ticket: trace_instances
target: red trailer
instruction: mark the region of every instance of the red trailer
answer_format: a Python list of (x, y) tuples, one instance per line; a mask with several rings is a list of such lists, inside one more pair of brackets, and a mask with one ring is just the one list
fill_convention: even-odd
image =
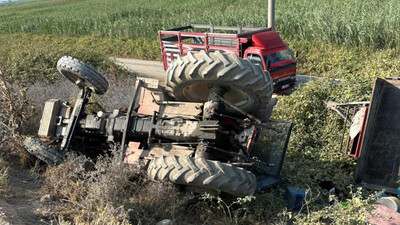
[[(159, 36), (164, 66), (164, 70), (167, 70), (171, 62), (179, 56), (185, 55), (189, 52), (198, 52), (202, 50), (207, 52), (218, 51), (226, 53), (234, 53), (239, 57), (244, 58), (248, 58), (254, 63), (262, 66), (264, 70), (269, 72), (274, 82), (274, 92), (278, 94), (288, 91), (294, 88), (296, 81), (296, 61), (292, 52), (280, 37), (279, 33), (269, 28), (237, 27), (231, 27), (207, 25), (191, 25), (188, 26), (159, 31)], [(216, 33), (220, 31), (225, 33)]]

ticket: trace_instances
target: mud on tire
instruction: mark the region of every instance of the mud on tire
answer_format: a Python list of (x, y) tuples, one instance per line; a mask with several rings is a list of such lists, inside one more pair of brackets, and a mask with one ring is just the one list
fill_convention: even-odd
[(165, 157), (163, 156), (154, 158), (150, 163), (147, 171), (149, 178), (156, 180), (165, 180), (170, 181), (176, 184), (184, 185), (204, 190), (225, 192), (237, 196), (253, 195), (257, 184), (255, 175), (244, 169), (228, 164), (222, 163), (218, 161), (213, 161), (202, 158), (195, 158), (187, 156), (183, 157), (173, 156)]
[(103, 75), (100, 74), (97, 70), (83, 62), (79, 60), (69, 56), (63, 56), (58, 60), (57, 64), (57, 68), (60, 73), (69, 80), (75, 84), (78, 79), (84, 81), (84, 86), (93, 88), (96, 94), (100, 95), (104, 94), (107, 90), (109, 86), (108, 82)]
[[(247, 112), (254, 112), (260, 108), (266, 106), (273, 93), (273, 83), (269, 74), (264, 72), (262, 68), (253, 64), (250, 60), (240, 58), (233, 53), (226, 55), (218, 51), (211, 53), (202, 52), (196, 53), (188, 52), (187, 56), (179, 57), (173, 62), (166, 72), (166, 89), (172, 97), (179, 101), (200, 102), (205, 102), (208, 98), (210, 87), (215, 84), (225, 87), (228, 90), (223, 97), (234, 104), (238, 107)], [(228, 111), (235, 112), (231, 109), (227, 108)]]
[(65, 161), (65, 155), (60, 152), (57, 148), (52, 148), (44, 144), (39, 140), (35, 138), (29, 137), (25, 139), (24, 143), (23, 143), (25, 148), (28, 152), (36, 157), (41, 160), (50, 165), (58, 165)]

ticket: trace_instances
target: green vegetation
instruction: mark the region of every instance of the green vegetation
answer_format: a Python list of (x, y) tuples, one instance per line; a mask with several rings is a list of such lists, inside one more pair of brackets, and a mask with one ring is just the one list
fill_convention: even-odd
[[(172, 0), (154, 0), (150, 1), (140, 0), (135, 1), (123, 0), (92, 0), (88, 1), (70, 0), (48, 0), (0, 7), (0, 32), (5, 33), (11, 33), (22, 32), (38, 34), (52, 34), (74, 36), (81, 36), (92, 35), (105, 37), (132, 38), (145, 37), (155, 39), (157, 30), (195, 23), (226, 25), (240, 25), (267, 26), (267, 1), (260, 0), (252, 1), (251, 4), (243, 0), (212, 0), (207, 2), (191, 0), (179, 2)], [(293, 39), (319, 41), (335, 44), (345, 44), (349, 46), (390, 47), (398, 46), (400, 42), (400, 17), (398, 13), (400, 6), (397, 0), (377, 1), (370, 0), (366, 1), (360, 0), (347, 1), (343, 0), (335, 1), (279, 0), (276, 6), (276, 17), (277, 29), (285, 36)]]
[(8, 34), (0, 34), (0, 67), (17, 80), (21, 80), (33, 82), (39, 80), (52, 80), (59, 75), (56, 69), (56, 63), (59, 58), (64, 55), (70, 55), (80, 59), (96, 67), (102, 67), (107, 70), (116, 70), (109, 62), (108, 56), (112, 55), (136, 57), (145, 59), (150, 58), (144, 49), (152, 49), (156, 46), (153, 41), (142, 38), (134, 40), (115, 40), (108, 38), (99, 39), (94, 37), (61, 37), (53, 35)]
[[(340, 102), (369, 100), (373, 78), (398, 75), (400, 66), (400, 33), (400, 4), (397, 0), (377, 1), (370, 0), (334, 1), (278, 0), (277, 5), (277, 29), (294, 51), (298, 51), (298, 73), (326, 77), (311, 83), (289, 96), (280, 96), (273, 117), (279, 119), (292, 120), (295, 124), (289, 146), (282, 176), (289, 180), (288, 184), (309, 189), (314, 196), (300, 214), (288, 212), (283, 201), (284, 190), (280, 187), (268, 193), (259, 193), (254, 199), (224, 200), (208, 197), (193, 205), (188, 203), (193, 197), (179, 196), (169, 187), (163, 190), (167, 197), (152, 198), (163, 184), (150, 184), (140, 180), (148, 186), (154, 185), (148, 194), (137, 190), (142, 188), (128, 180), (118, 180), (110, 184), (111, 177), (121, 168), (113, 167), (108, 160), (106, 166), (111, 172), (91, 170), (86, 175), (83, 167), (87, 160), (76, 161), (79, 165), (69, 163), (62, 167), (49, 169), (46, 178), (46, 191), (54, 196), (75, 203), (59, 213), (71, 221), (109, 221), (114, 215), (121, 221), (147, 222), (152, 223), (167, 217), (177, 220), (193, 219), (197, 222), (222, 221), (227, 224), (310, 223), (362, 224), (366, 222), (366, 206), (373, 199), (360, 191), (350, 187), (356, 163), (350, 158), (336, 153), (342, 120), (324, 107), (324, 101), (331, 100)], [(225, 25), (240, 25), (267, 26), (267, 1), (257, 0), (250, 3), (243, 0), (201, 1), (145, 0), (46, 0), (5, 6), (0, 6), (0, 68), (10, 75), (10, 82), (22, 83), (43, 80), (53, 81), (58, 74), (55, 69), (56, 61), (63, 55), (74, 56), (98, 68), (109, 76), (117, 74), (119, 70), (109, 61), (108, 56), (117, 56), (161, 60), (157, 38), (157, 30), (195, 23)], [(332, 180), (348, 199), (348, 207), (343, 207), (339, 201), (331, 205), (327, 200), (329, 194), (318, 185), (318, 180)], [(188, 218), (178, 212), (183, 207), (198, 213), (195, 218)], [(93, 194), (98, 192), (97, 186), (104, 187), (104, 201)], [(146, 219), (138, 213), (124, 211), (130, 207), (144, 215), (155, 214)], [(112, 191), (116, 188), (125, 188), (120, 196), (115, 196)], [(90, 206), (84, 210), (74, 204)], [(154, 205), (163, 210), (154, 212)], [(340, 78), (341, 82), (331, 82), (335, 78)], [(91, 180), (81, 180), (86, 176), (90, 176)], [(116, 187), (116, 183), (124, 185)], [(127, 208), (119, 208), (122, 204)]]
[[(159, 50), (158, 41), (144, 38), (140, 38), (132, 40), (128, 39), (127, 40), (107, 38), (98, 38), (93, 36), (77, 37), (62, 37), (54, 35), (8, 34), (0, 34), (0, 67), (17, 79), (27, 78), (31, 81), (40, 80), (52, 80), (58, 76), (55, 66), (58, 59), (64, 55), (70, 55), (80, 59), (96, 67), (102, 67), (105, 69), (110, 69), (108, 57), (112, 55), (117, 56), (138, 58), (145, 59), (156, 59), (160, 60), (161, 56)], [(398, 74), (400, 66), (400, 53), (395, 49), (383, 49), (379, 50), (356, 48), (304, 41), (289, 40), (292, 49), (299, 52), (298, 63), (298, 73), (333, 78), (344, 78), (352, 76), (360, 77), (364, 77), (371, 81), (375, 77), (383, 77), (392, 76)]]

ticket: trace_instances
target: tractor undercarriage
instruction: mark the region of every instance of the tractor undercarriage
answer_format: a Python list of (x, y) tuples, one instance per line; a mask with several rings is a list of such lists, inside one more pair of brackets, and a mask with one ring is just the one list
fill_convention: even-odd
[[(239, 196), (252, 195), (257, 188), (264, 189), (282, 182), (279, 175), (291, 129), (292, 123), (284, 121), (272, 121), (268, 118), (260, 119), (255, 116), (261, 103), (268, 102), (272, 93), (271, 79), (260, 69), (253, 65), (248, 66), (258, 73), (259, 79), (250, 78), (251, 82), (234, 78), (243, 70), (247, 73), (248, 69), (237, 67), (236, 73), (227, 73), (227, 67), (233, 68), (235, 61), (211, 72), (209, 64), (202, 67), (185, 69), (179, 61), (173, 65), (167, 75), (166, 91), (173, 89), (174, 102), (160, 90), (157, 81), (139, 78), (136, 82), (129, 107), (107, 111), (98, 104), (90, 101), (91, 94), (105, 94), (109, 84), (102, 75), (86, 64), (70, 57), (62, 57), (57, 66), (62, 74), (77, 85), (80, 90), (74, 105), (54, 98), (46, 102), (38, 134), (41, 140), (34, 138), (26, 138), (25, 148), (33, 155), (45, 162), (54, 165), (62, 163), (65, 159), (67, 151), (79, 151), (85, 154), (101, 154), (115, 146), (121, 146), (116, 150), (121, 151), (125, 163), (140, 165), (147, 170), (149, 177), (156, 180), (166, 180), (197, 190), (214, 192), (220, 191)], [(177, 88), (182, 91), (182, 97), (175, 97)], [(222, 57), (210, 53), (209, 58)], [(232, 80), (226, 83), (227, 76)], [(243, 60), (242, 65), (250, 62)], [(182, 66), (179, 72), (173, 72)], [(202, 88), (195, 87), (200, 83)]]

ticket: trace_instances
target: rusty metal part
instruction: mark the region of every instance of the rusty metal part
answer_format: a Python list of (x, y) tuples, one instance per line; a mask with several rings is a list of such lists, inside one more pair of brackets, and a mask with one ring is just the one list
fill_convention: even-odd
[(219, 99), (226, 104), (237, 111), (238, 112), (247, 117), (251, 120), (256, 122), (258, 123), (262, 123), (262, 121), (252, 115), (248, 113), (247, 113), (239, 108), (237, 107), (233, 104), (227, 100), (220, 96), (219, 95)]
[(351, 119), (348, 118), (348, 114), (349, 110), (347, 110), (346, 109), (347, 113), (344, 113), (344, 111), (343, 107), (347, 107), (347, 109), (349, 109), (349, 107), (368, 106), (370, 102), (368, 101), (357, 102), (339, 103), (332, 101), (329, 101), (325, 102), (325, 104), (328, 109), (330, 109), (334, 111), (341, 117), (345, 120), (345, 122), (351, 125)]
[(194, 157), (196, 158), (200, 158), (209, 159), (211, 160), (215, 158), (212, 153), (208, 150), (208, 143), (206, 141), (202, 140), (200, 140), (200, 141), (196, 148), (195, 155)]
[(62, 151), (66, 151), (68, 148), (70, 144), (72, 138), (76, 129), (76, 127), (79, 121), (79, 119), (84, 111), (84, 107), (88, 102), (91, 95), (92, 91), (91, 89), (86, 87), (86, 88), (81, 89), (77, 97), (75, 105), (69, 122), (66, 129), (66, 134), (63, 138), (60, 148)]
[(184, 120), (179, 118), (175, 118), (177, 119), (163, 120), (158, 121), (156, 126), (155, 135), (172, 140), (179, 141), (195, 141), (199, 139), (210, 139), (215, 140), (217, 136), (216, 132), (220, 129), (219, 121), (215, 120), (202, 121), (198, 121)]
[[(142, 83), (142, 81), (140, 80), (136, 80), (135, 85), (135, 91), (133, 96), (132, 97), (130, 104), (128, 108), (127, 115), (124, 128), (123, 127), (122, 134), (121, 149), (122, 153), (122, 157), (125, 157), (126, 145), (125, 147), (127, 134), (128, 127), (130, 127), (131, 123), (131, 117), (136, 100), (137, 102), (137, 97), (139, 93)], [(123, 158), (122, 160), (124, 160)]]
[(204, 104), (203, 115), (203, 119), (211, 119), (214, 117), (216, 112), (221, 112), (224, 110), (224, 106), (221, 101), (220, 102), (219, 96), (223, 96), (226, 91), (226, 89), (222, 87), (217, 85), (213, 85), (210, 89), (210, 93), (208, 97), (208, 101)]
[(176, 102), (173, 104), (160, 105), (160, 114), (162, 118), (174, 118), (179, 117), (187, 119), (195, 120), (199, 119), (202, 113), (202, 108), (203, 104), (201, 103), (178, 102)]
[(146, 158), (149, 154), (149, 151), (147, 150), (141, 149), (139, 148), (140, 144), (140, 142), (129, 142), (128, 147), (124, 156), (124, 163), (134, 165), (142, 166), (146, 164), (146, 161), (145, 163)]
[(176, 144), (169, 143), (165, 143), (163, 144), (157, 144), (150, 146), (149, 151), (149, 155), (153, 157), (157, 157), (166, 156), (166, 157), (175, 155), (178, 156), (190, 156), (194, 154), (195, 150), (193, 147), (188, 146), (184, 146)]

